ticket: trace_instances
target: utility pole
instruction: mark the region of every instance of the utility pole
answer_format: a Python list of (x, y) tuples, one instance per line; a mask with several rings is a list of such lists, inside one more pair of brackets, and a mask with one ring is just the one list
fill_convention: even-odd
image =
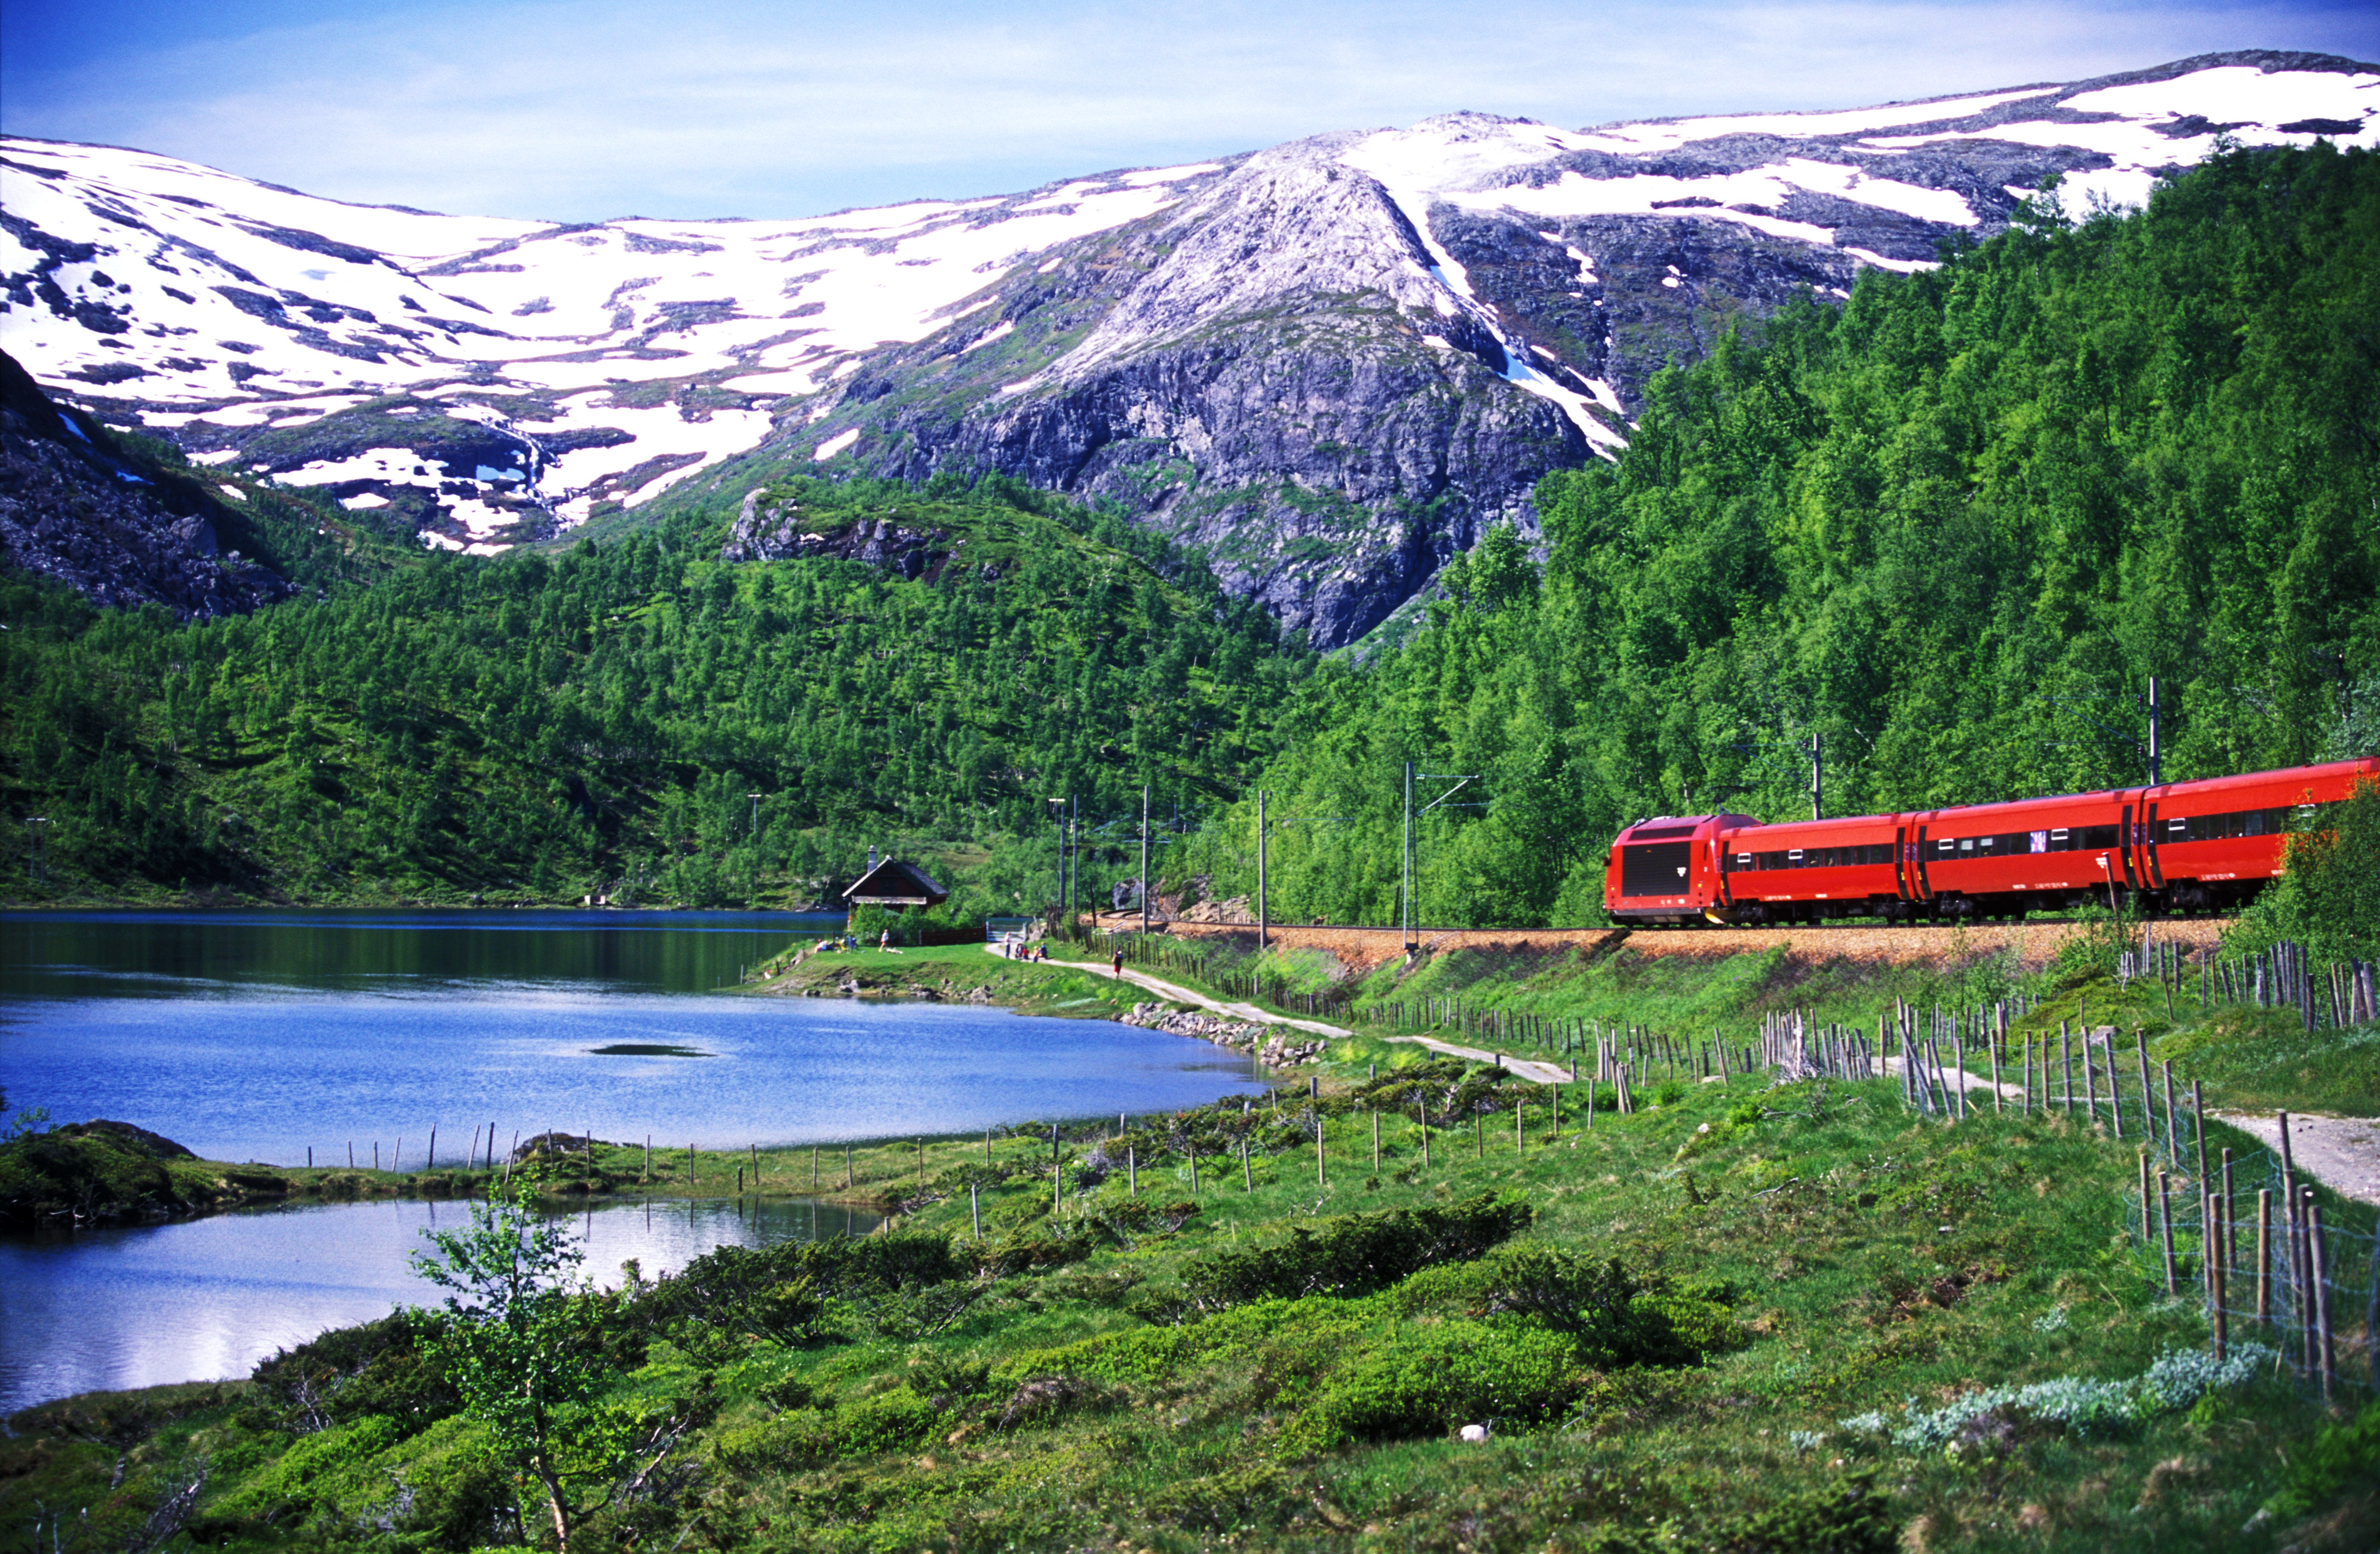
[(1050, 927), (1053, 930), (1063, 911), (1066, 870), (1066, 799), (1054, 797), (1049, 801), (1055, 808), (1057, 853), (1055, 861), (1056, 874)]
[(1416, 776), (1426, 782), (1451, 782), (1454, 784), (1421, 808), (1419, 815), (1425, 818), (1429, 811), (1445, 804), (1470, 783), (1479, 780), (1479, 774), (1448, 774), (1416, 773), (1409, 761), (1406, 765), (1405, 832), (1405, 951), (1409, 955), (1417, 941), (1417, 911), (1414, 905), (1416, 846), (1413, 832), (1413, 821), (1417, 818), (1412, 807), (1412, 783)]
[(1148, 785), (1145, 783), (1142, 807), (1140, 881), (1141, 898), (1141, 932), (1146, 937), (1150, 931), (1149, 829), (1149, 812), (1150, 792)]
[(1811, 737), (1810, 751), (1811, 768), (1810, 789), (1814, 820), (1824, 819), (1823, 789), (1823, 735), (1815, 731)]
[(1400, 911), (1401, 947), (1409, 956), (1412, 947), (1412, 808), (1413, 763), (1404, 762), (1404, 775)]
[(28, 817), (26, 823), (30, 838), (30, 872), (34, 883), (42, 883), (45, 878), (43, 849), (44, 831), (49, 822), (45, 816)]
[(2147, 744), (2148, 783), (2151, 787), (2161, 785), (2160, 713), (2157, 677), (2150, 676), (2147, 681), (2148, 735)]
[(751, 838), (757, 845), (759, 832), (758, 819), (758, 801), (764, 795), (757, 791), (747, 794), (751, 802)]
[(1079, 856), (1080, 847), (1079, 817), (1079, 796), (1069, 796), (1069, 846), (1067, 852), (1067, 869), (1065, 901), (1069, 926), (1073, 924), (1078, 902)]
[(1267, 858), (1266, 793), (1260, 789), (1257, 794), (1257, 834), (1258, 850), (1257, 908), (1260, 949), (1269, 946), (1269, 917), (1266, 869)]

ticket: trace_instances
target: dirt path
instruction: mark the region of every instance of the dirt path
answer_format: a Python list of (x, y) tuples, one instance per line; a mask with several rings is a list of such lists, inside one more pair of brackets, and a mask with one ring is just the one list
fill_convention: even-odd
[(1430, 1038), (1406, 1036), (1382, 1038), (1385, 1041), (1418, 1045), (1434, 1051), (1483, 1062), (1493, 1062), (1520, 1077), (1540, 1084), (1565, 1084), (1571, 1082), (1568, 1068), (1549, 1062), (1523, 1059), (1485, 1050), (1465, 1047)]
[[(1245, 1002), (1228, 1002), (1128, 967), (1122, 973), (1124, 980), (1174, 1002), (1190, 1003), (1230, 1017), (1299, 1029), (1327, 1037), (1344, 1038), (1354, 1034), (1352, 1030), (1325, 1023), (1281, 1015)], [(1397, 1037), (1385, 1039), (1419, 1045), (1435, 1051), (1484, 1062), (1495, 1062), (1519, 1076), (1542, 1084), (1568, 1083), (1569, 1071), (1553, 1063), (1518, 1058), (1422, 1037)], [(1054, 960), (1050, 963), (1090, 973), (1115, 976), (1112, 967), (1095, 963)]]
[[(2369, 1204), (2380, 1205), (2380, 1123), (2370, 1119), (2337, 1118), (2292, 1113), (2289, 1114), (2290, 1151), (2297, 1168), (2346, 1196)], [(2277, 1152), (2281, 1130), (2276, 1115), (2211, 1112), (2213, 1118), (2251, 1135)]]
[[(1968, 1092), (1971, 1111), (1987, 1103), (1995, 1087), (1990, 1080), (1946, 1063), (1935, 1070), (1939, 1086), (1945, 1090)], [(2004, 1101), (2022, 1102), (2025, 1093), (2020, 1085), (2003, 1082), (1997, 1087)], [(1888, 1055), (1879, 1060), (1883, 1072), (1889, 1074), (1899, 1074), (1903, 1071), (1906, 1060), (1900, 1055)], [(1981, 1092), (1985, 1099), (1981, 1103), (1973, 1099), (1974, 1092)]]
[[(1250, 1003), (1224, 1002), (1128, 967), (1121, 974), (1123, 980), (1175, 1002), (1190, 1003), (1230, 1017), (1263, 1024), (1288, 1026), (1331, 1038), (1345, 1038), (1354, 1034), (1351, 1030), (1318, 1021), (1299, 1019), (1269, 1012)], [(1050, 963), (1090, 974), (1115, 976), (1111, 966), (1097, 963), (1053, 959)], [(997, 946), (987, 946), (987, 952), (1004, 959)]]

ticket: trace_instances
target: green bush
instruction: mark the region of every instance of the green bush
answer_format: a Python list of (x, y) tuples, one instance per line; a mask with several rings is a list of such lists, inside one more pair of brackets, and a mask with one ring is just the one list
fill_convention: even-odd
[(254, 1428), (280, 1428), (300, 1435), (374, 1415), (395, 1419), (413, 1431), (456, 1413), (462, 1404), (456, 1390), (419, 1350), (419, 1328), (399, 1314), (355, 1327), (328, 1331), (305, 1344), (280, 1352), (258, 1365), (252, 1375), (255, 1401), (243, 1411), (242, 1422)]
[(781, 1244), (764, 1248), (722, 1247), (694, 1260), (681, 1273), (639, 1287), (626, 1301), (624, 1336), (639, 1341), (665, 1335), (694, 1352), (707, 1353), (722, 1344), (739, 1345), (749, 1332), (794, 1345), (815, 1342), (841, 1326), (832, 1302), (864, 1301), (947, 1282), (970, 1271), (953, 1254), (946, 1237), (896, 1235)]
[(1314, 1229), (1297, 1228), (1286, 1244), (1210, 1254), (1187, 1269), (1183, 1279), (1195, 1304), (1209, 1311), (1268, 1297), (1293, 1299), (1319, 1293), (1351, 1298), (1380, 1291), (1434, 1264), (1475, 1258), (1531, 1223), (1534, 1212), (1525, 1202), (1483, 1194), (1446, 1208), (1402, 1209), (1327, 1219)]
[(373, 1414), (349, 1425), (304, 1437), (294, 1443), (270, 1470), (252, 1478), (213, 1508), (218, 1514), (236, 1516), (266, 1513), (280, 1506), (309, 1504), (334, 1492), (346, 1471), (372, 1458), (402, 1439), (405, 1432), (394, 1420)]
[(790, 1410), (760, 1423), (721, 1433), (713, 1451), (721, 1463), (737, 1472), (812, 1466), (844, 1457), (863, 1456), (915, 1445), (932, 1432), (941, 1417), (931, 1403), (905, 1385), (873, 1397), (830, 1408), (810, 1407)]
[(1515, 1317), (1574, 1339), (1581, 1363), (1603, 1367), (1691, 1365), (1709, 1354), (1742, 1347), (1747, 1337), (1730, 1314), (1718, 1290), (1680, 1286), (1667, 1278), (1633, 1275), (1617, 1258), (1597, 1262), (1538, 1244), (1505, 1247), (1475, 1263), (1427, 1269), (1403, 1282), (1387, 1299), (1406, 1316), (1433, 1310), (1457, 1311), (1473, 1317)]
[(2282, 1487), (2266, 1504), (2277, 1516), (2298, 1519), (2326, 1508), (2340, 1496), (2356, 1487), (2368, 1491), (2380, 1482), (2380, 1402), (2374, 1402), (2350, 1420), (2325, 1426), (2313, 1438), (2290, 1451)]
[(1305, 1451), (1327, 1450), (1352, 1440), (1381, 1440), (1439, 1433), (1466, 1423), (1518, 1425), (1537, 1422), (1560, 1413), (1579, 1392), (1573, 1336), (1529, 1324), (1457, 1320), (1420, 1329), (1403, 1329), (1383, 1346), (1370, 1350), (1331, 1376), (1288, 1431), (1286, 1443)]

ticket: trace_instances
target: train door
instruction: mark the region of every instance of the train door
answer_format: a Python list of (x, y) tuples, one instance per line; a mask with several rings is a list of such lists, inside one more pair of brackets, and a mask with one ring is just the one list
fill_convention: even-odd
[(2137, 889), (2140, 882), (2134, 864), (2139, 838), (2133, 827), (2134, 806), (2127, 804), (2120, 808), (2119, 836), (2123, 844), (2119, 850), (2123, 862), (2123, 882), (2128, 890)]
[(1896, 828), (1895, 838), (1896, 884), (1899, 896), (1903, 902), (1913, 899), (1912, 873), (1913, 869), (1910, 845), (1910, 827), (1903, 825)]
[(2147, 803), (2139, 849), (2142, 879), (2149, 889), (2163, 889), (2164, 883), (2157, 847), (2160, 804)]
[(1921, 823), (1916, 829), (1915, 840), (1906, 852), (1912, 869), (1912, 899), (1923, 902), (1932, 900), (1925, 859), (1928, 827)]

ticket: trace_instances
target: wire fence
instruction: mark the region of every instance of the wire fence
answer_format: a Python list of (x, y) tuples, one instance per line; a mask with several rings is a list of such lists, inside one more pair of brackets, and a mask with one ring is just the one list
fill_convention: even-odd
[(2227, 1147), (2203, 1171), (2181, 1170), (2148, 1147), (2141, 1152), (2141, 1184), (2127, 1196), (2128, 1228), (2169, 1296), (2192, 1300), (2204, 1307), (2218, 1360), (2231, 1344), (2252, 1339), (2275, 1344), (2288, 1371), (2329, 1400), (2348, 1389), (2380, 1392), (2380, 1237), (2327, 1220), (2313, 1190), (2287, 1154), (2260, 1147), (2240, 1160)]

